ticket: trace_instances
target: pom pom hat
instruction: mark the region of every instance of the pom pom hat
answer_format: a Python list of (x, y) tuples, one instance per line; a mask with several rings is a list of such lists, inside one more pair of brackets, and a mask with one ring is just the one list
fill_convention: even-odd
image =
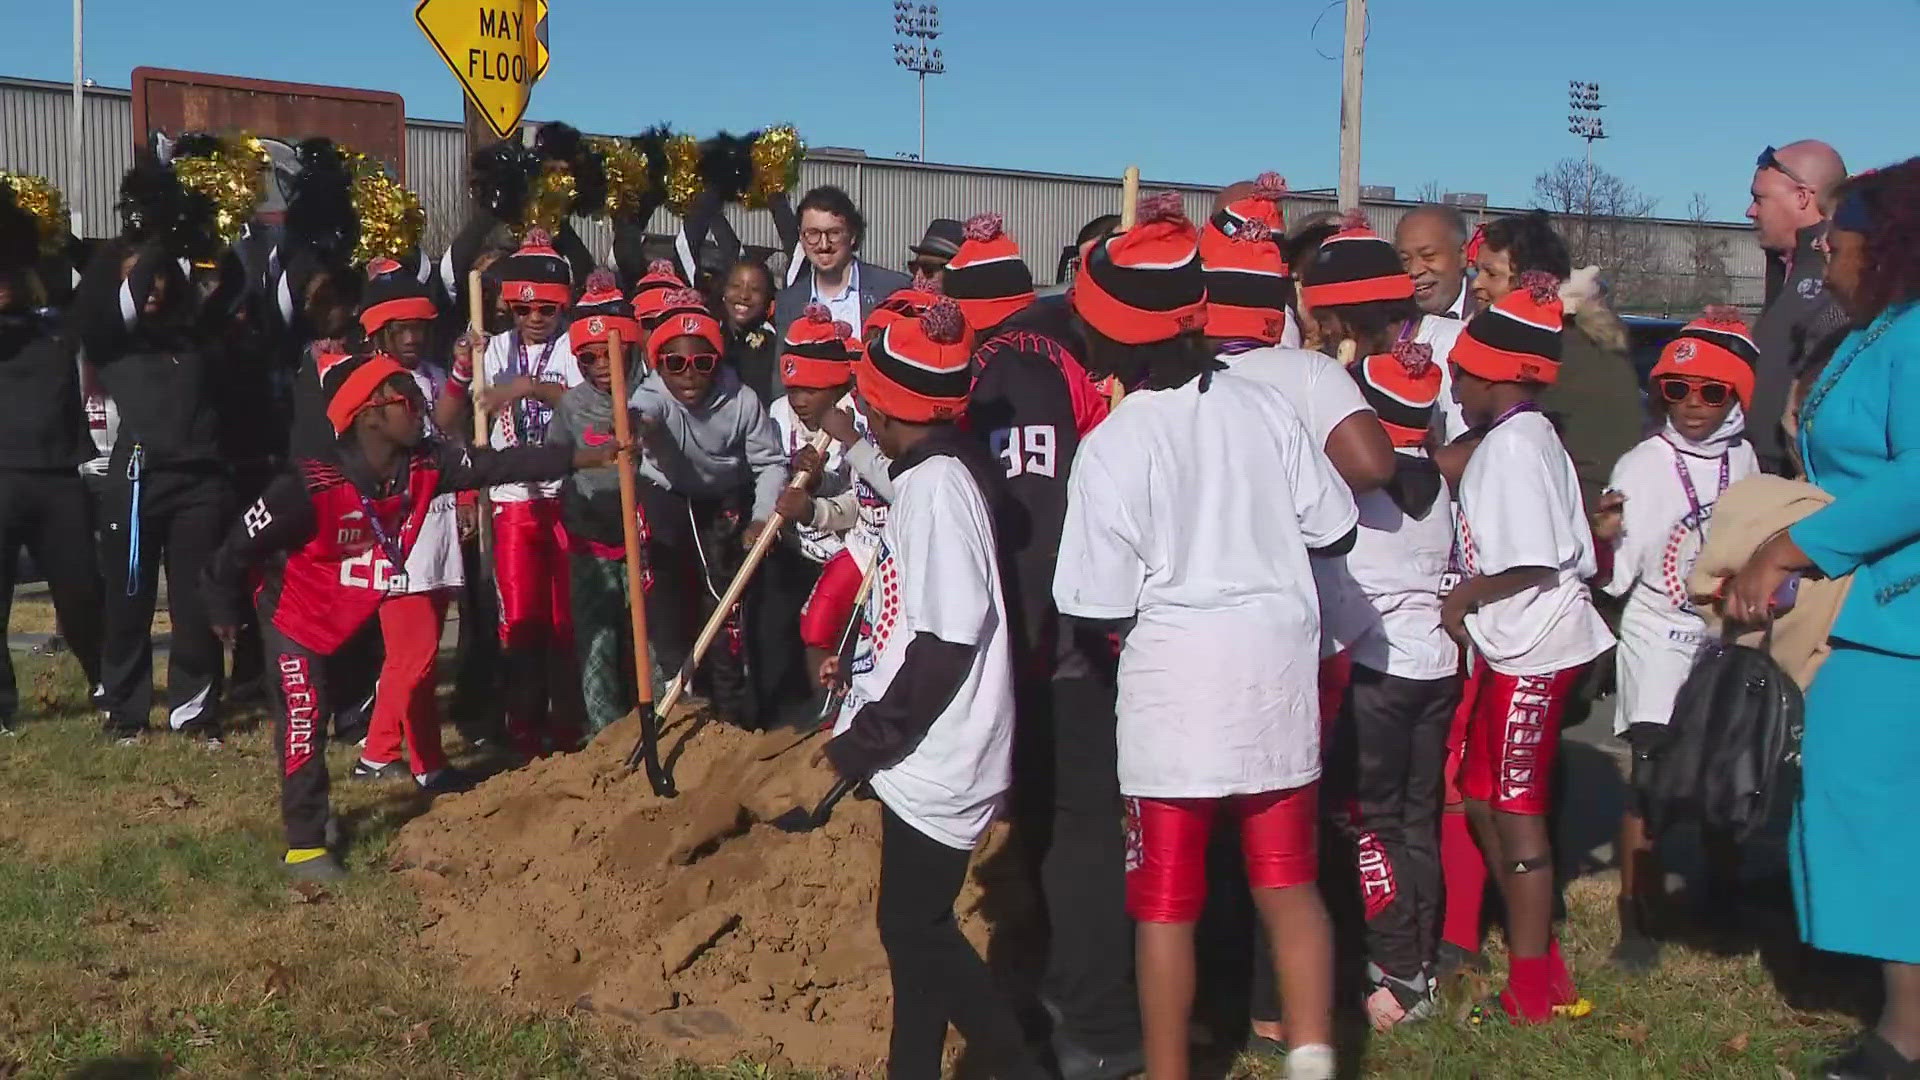
[(520, 248), (501, 263), (502, 296), (508, 304), (549, 303), (564, 306), (572, 301), (572, 266), (553, 247), (550, 235), (544, 229), (529, 229)]
[(849, 324), (834, 320), (826, 306), (815, 303), (807, 307), (802, 318), (794, 321), (787, 329), (780, 358), (783, 382), (786, 386), (814, 389), (825, 389), (844, 386), (853, 379), (852, 363), (860, 354), (860, 347)]
[(382, 257), (371, 260), (367, 265), (368, 282), (363, 290), (359, 318), (363, 331), (370, 337), (393, 322), (412, 320), (431, 320), (437, 317), (438, 309), (431, 297), (427, 287), (416, 275), (408, 273), (398, 261)]
[(667, 292), (661, 298), (662, 308), (647, 332), (647, 354), (650, 361), (656, 363), (666, 344), (678, 337), (691, 336), (703, 339), (716, 354), (724, 352), (724, 337), (719, 323), (706, 308), (700, 295), (696, 290), (684, 288)]
[(1751, 407), (1758, 353), (1747, 327), (1732, 307), (1711, 307), (1699, 318), (1691, 322), (1663, 349), (1658, 362), (1651, 372), (1651, 378), (1674, 376), (1712, 380), (1728, 384), (1743, 407)]
[(895, 291), (874, 308), (862, 328), (861, 337), (863, 341), (870, 342), (891, 323), (901, 318), (917, 318), (942, 299), (944, 294), (936, 282), (916, 275), (914, 286)]
[(595, 270), (588, 278), (584, 293), (575, 307), (568, 330), (570, 351), (577, 356), (587, 344), (608, 344), (610, 334), (617, 331), (624, 347), (639, 344), (643, 339), (638, 322), (632, 317), (629, 303), (620, 291), (615, 276), (604, 268)]
[(1285, 326), (1286, 268), (1277, 240), (1285, 231), (1278, 201), (1286, 192), (1285, 181), (1275, 173), (1263, 173), (1248, 194), (1218, 209), (1200, 231), (1199, 250), (1204, 273), (1207, 301), (1206, 332), (1210, 337), (1248, 339), (1273, 344), (1281, 339)]
[(638, 282), (631, 302), (634, 315), (645, 329), (664, 312), (664, 297), (668, 293), (688, 288), (687, 284), (678, 274), (672, 262), (664, 259), (655, 259), (649, 265), (647, 272)]
[(916, 424), (954, 421), (965, 412), (972, 379), (969, 361), (974, 341), (960, 309), (952, 300), (942, 299), (917, 318), (898, 318), (882, 330), (854, 366), (857, 385), (862, 399), (889, 417)]
[(1198, 233), (1183, 213), (1178, 193), (1165, 193), (1140, 199), (1136, 223), (1132, 229), (1090, 244), (1070, 296), (1075, 312), (1101, 335), (1121, 344), (1137, 345), (1169, 340), (1206, 323), (1207, 294), (1198, 251)]
[(1471, 319), (1448, 356), (1451, 363), (1469, 374), (1491, 382), (1525, 382), (1550, 385), (1556, 381), (1560, 357), (1563, 308), (1554, 276), (1531, 270), (1522, 276), (1520, 286)]
[(1005, 233), (1002, 217), (997, 212), (977, 215), (965, 222), (963, 242), (947, 264), (943, 282), (946, 294), (957, 302), (971, 330), (981, 331), (995, 326), (1035, 301), (1036, 295), (1030, 269), (1023, 260), (1017, 243)]
[(1346, 216), (1340, 229), (1315, 250), (1303, 268), (1299, 268), (1302, 297), (1310, 307), (1333, 307), (1379, 301), (1412, 299), (1414, 287), (1393, 245), (1373, 232), (1357, 209)]
[(1441, 368), (1433, 361), (1431, 346), (1404, 340), (1391, 352), (1368, 356), (1354, 365), (1352, 369), (1365, 401), (1374, 412), (1396, 448), (1416, 447), (1424, 444), (1441, 388)]

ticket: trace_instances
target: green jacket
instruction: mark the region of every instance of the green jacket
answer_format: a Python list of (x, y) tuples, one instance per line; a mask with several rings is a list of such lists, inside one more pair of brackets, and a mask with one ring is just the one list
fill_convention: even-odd
[(1628, 353), (1628, 336), (1624, 324), (1595, 296), (1575, 291), (1572, 281), (1562, 294), (1569, 312), (1562, 334), (1562, 353), (1558, 379), (1538, 399), (1542, 410), (1554, 423), (1573, 462), (1587, 507), (1591, 509), (1607, 486), (1616, 461), (1644, 437), (1647, 419), (1639, 384)]

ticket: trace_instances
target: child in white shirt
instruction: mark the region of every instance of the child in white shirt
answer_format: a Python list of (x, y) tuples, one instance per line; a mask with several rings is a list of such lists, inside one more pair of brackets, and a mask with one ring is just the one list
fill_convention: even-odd
[[(1467, 578), (1443, 602), (1443, 620), (1451, 635), (1477, 652), (1474, 696), (1468, 709), (1460, 783), (1480, 846), (1505, 898), (1510, 967), (1508, 988), (1476, 1010), (1476, 1020), (1506, 1019), (1529, 1024), (1586, 1014), (1592, 1006), (1579, 997), (1553, 935), (1553, 863), (1546, 819), (1561, 716), (1582, 669), (1613, 644), (1593, 606), (1585, 581), (1597, 572), (1596, 552), (1572, 463), (1534, 399), (1557, 378), (1563, 312), (1552, 277), (1530, 272), (1519, 288), (1473, 319), (1452, 350), (1453, 388), (1469, 423), (1488, 432), (1467, 465), (1461, 484), (1459, 529)], [(1450, 903), (1478, 900), (1451, 894)]]
[[(1655, 405), (1665, 412), (1663, 427), (1620, 458), (1594, 517), (1595, 534), (1614, 551), (1607, 592), (1626, 600), (1619, 627), (1619, 691), (1614, 727), (1634, 748), (1635, 788), (1647, 757), (1664, 741), (1674, 701), (1706, 636), (1706, 622), (1687, 596), (1684, 582), (1701, 547), (1715, 505), (1728, 486), (1759, 471), (1755, 451), (1744, 438), (1744, 406), (1751, 400), (1757, 351), (1744, 324), (1731, 309), (1711, 309), (1666, 346), (1651, 374)], [(1664, 891), (1664, 876), (1637, 802), (1631, 798), (1622, 818), (1620, 837), (1621, 889), (1618, 906), (1621, 937), (1611, 960), (1629, 972), (1646, 972), (1658, 962), (1658, 945), (1649, 935), (1647, 905)], [(1725, 874), (1738, 852), (1729, 836), (1709, 834), (1710, 867)]]

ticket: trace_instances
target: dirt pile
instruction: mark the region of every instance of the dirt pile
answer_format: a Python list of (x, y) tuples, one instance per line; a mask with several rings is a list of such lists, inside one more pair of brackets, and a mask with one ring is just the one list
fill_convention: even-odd
[[(579, 754), (553, 758), (495, 777), (468, 794), (440, 799), (431, 812), (406, 826), (396, 843), (395, 867), (412, 881), (429, 913), (423, 943), (462, 962), (467, 977), (520, 1003), (546, 1009), (581, 1009), (636, 1025), (665, 1052), (706, 1063), (783, 1056), (801, 1068), (860, 1067), (884, 1058), (890, 1003), (885, 957), (873, 921), (879, 862), (879, 804), (844, 799), (825, 828), (794, 835), (754, 822), (805, 796), (810, 745), (764, 760), (780, 743), (709, 723), (688, 739), (684, 719), (662, 739), (682, 795), (670, 801), (653, 796), (643, 776), (625, 774), (622, 761), (638, 731), (630, 717)], [(959, 904), (962, 927), (984, 951), (988, 934), (981, 878), (990, 880), (995, 912), (1032, 907), (1021, 885), (997, 837), (980, 852)]]

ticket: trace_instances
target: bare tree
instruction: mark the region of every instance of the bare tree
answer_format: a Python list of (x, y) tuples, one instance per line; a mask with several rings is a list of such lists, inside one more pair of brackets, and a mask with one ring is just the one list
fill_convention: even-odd
[(1695, 192), (1689, 202), (1688, 219), (1692, 224), (1687, 234), (1684, 256), (1684, 265), (1679, 268), (1689, 279), (1683, 292), (1689, 302), (1687, 308), (1698, 309), (1710, 304), (1731, 302), (1733, 283), (1728, 267), (1727, 241), (1723, 231), (1711, 227), (1710, 201), (1705, 193)]
[(1430, 179), (1412, 191), (1408, 198), (1415, 202), (1425, 204), (1441, 204), (1445, 192), (1439, 181)]
[(1610, 283), (1616, 307), (1666, 307), (1670, 301), (1663, 284), (1654, 228), (1650, 219), (1658, 202), (1622, 178), (1597, 166), (1590, 168), (1581, 157), (1565, 157), (1534, 178), (1534, 203), (1554, 214), (1567, 241), (1574, 266), (1598, 265)]

